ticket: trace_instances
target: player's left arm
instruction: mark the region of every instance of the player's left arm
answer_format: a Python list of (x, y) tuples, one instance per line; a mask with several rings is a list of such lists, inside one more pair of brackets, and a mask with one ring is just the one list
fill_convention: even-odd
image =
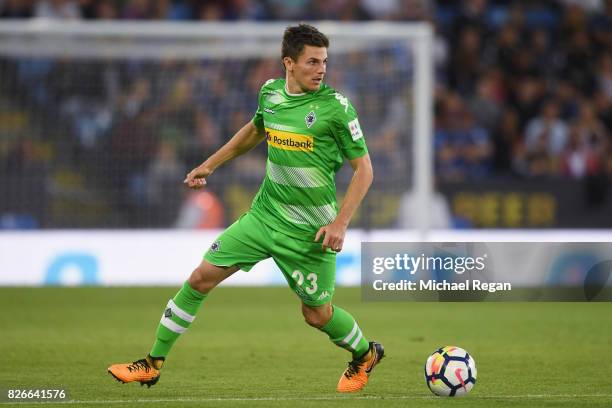
[(322, 245), (324, 252), (328, 247), (337, 252), (342, 249), (347, 228), (356, 210), (359, 206), (366, 194), (373, 180), (373, 171), (371, 161), (367, 151), (363, 156), (348, 160), (353, 169), (354, 173), (339, 211), (333, 222), (320, 228), (316, 234), (315, 241), (317, 242), (323, 234), (324, 238)]

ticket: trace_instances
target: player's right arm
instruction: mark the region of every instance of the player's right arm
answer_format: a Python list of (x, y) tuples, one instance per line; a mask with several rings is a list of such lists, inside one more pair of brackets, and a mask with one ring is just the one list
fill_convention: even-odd
[(187, 186), (195, 189), (203, 187), (206, 183), (206, 178), (212, 174), (217, 167), (230, 160), (249, 151), (265, 139), (265, 133), (263, 128), (258, 128), (253, 121), (250, 121), (245, 125), (224, 145), (201, 164), (188, 173), (184, 181)]

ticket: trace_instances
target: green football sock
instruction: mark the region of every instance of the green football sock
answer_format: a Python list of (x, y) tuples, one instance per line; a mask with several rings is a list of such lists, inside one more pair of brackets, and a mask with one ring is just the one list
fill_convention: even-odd
[(177, 293), (174, 298), (169, 301), (158, 326), (156, 334), (156, 339), (149, 356), (155, 358), (166, 357), (175, 342), (182, 333), (184, 333), (193, 321), (200, 306), (207, 295), (199, 292), (192, 288), (186, 280), (183, 286)]
[(327, 334), (332, 342), (341, 347), (349, 351), (353, 354), (353, 358), (358, 358), (366, 354), (369, 348), (369, 343), (363, 335), (361, 330), (353, 317), (346, 311), (337, 306), (333, 306), (332, 318), (329, 321), (321, 330)]

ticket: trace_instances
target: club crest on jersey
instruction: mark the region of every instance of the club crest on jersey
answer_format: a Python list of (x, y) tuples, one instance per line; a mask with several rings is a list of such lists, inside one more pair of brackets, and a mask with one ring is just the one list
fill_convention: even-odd
[(316, 120), (316, 116), (314, 111), (310, 111), (306, 116), (305, 118), (305, 122), (308, 128), (311, 128), (313, 124), (314, 124)]

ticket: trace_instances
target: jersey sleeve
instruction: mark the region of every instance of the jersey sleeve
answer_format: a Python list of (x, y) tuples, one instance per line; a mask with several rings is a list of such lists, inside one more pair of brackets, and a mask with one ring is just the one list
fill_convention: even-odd
[(342, 152), (343, 156), (350, 160), (363, 156), (368, 152), (363, 133), (358, 118), (357, 113), (353, 106), (348, 99), (340, 94), (336, 93), (335, 96), (338, 103), (337, 112), (334, 119), (334, 133), (337, 142)]
[(263, 91), (265, 87), (269, 82), (268, 80), (261, 88), (258, 94), (258, 104), (257, 109), (252, 119), (253, 124), (258, 128), (258, 129), (263, 131), (264, 127), (263, 113), (262, 100)]

